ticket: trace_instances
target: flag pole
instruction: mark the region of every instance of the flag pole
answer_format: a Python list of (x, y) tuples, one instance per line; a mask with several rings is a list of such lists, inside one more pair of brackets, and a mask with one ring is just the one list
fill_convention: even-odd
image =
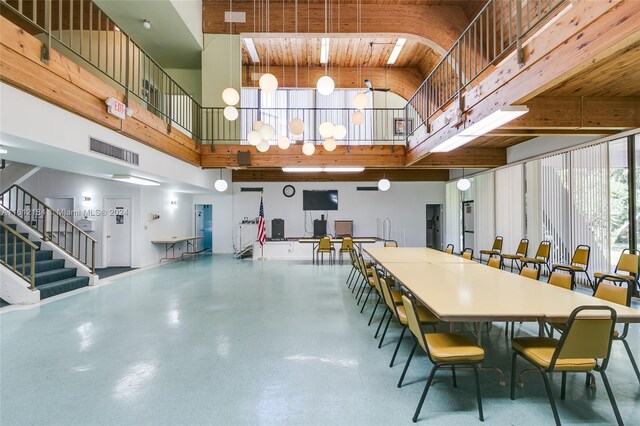
[(266, 237), (266, 225), (264, 216), (263, 201), (263, 190), (261, 193), (260, 209), (259, 216), (259, 241), (261, 248), (261, 253), (259, 259), (261, 261), (265, 260), (264, 253), (264, 245)]

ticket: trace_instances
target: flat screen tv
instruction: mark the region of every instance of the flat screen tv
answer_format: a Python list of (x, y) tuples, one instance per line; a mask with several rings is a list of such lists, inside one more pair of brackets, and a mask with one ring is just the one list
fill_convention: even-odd
[(319, 210), (323, 211), (328, 210), (338, 210), (338, 190), (303, 190), (303, 210)]

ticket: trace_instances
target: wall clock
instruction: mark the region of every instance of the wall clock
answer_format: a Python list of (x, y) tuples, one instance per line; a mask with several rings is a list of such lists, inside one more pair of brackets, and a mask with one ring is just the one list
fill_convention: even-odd
[(295, 188), (291, 185), (287, 185), (283, 187), (283, 195), (289, 198), (294, 196), (295, 192)]

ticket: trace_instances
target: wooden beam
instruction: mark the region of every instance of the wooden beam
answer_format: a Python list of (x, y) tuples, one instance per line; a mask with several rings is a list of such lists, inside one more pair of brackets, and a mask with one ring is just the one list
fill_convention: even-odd
[(291, 166), (354, 166), (391, 168), (396, 167), (403, 167), (405, 162), (405, 148), (401, 146), (393, 147), (389, 145), (355, 146), (350, 147), (350, 152), (347, 152), (347, 147), (343, 145), (338, 146), (334, 152), (327, 152), (320, 146), (316, 146), (316, 152), (311, 156), (302, 155), (301, 145), (291, 145), (289, 149), (283, 150), (273, 146), (265, 153), (259, 153), (253, 145), (224, 145), (220, 144), (214, 146), (211, 153), (212, 147), (203, 145), (201, 149), (201, 164), (203, 168), (238, 167), (237, 152), (250, 152), (251, 158), (251, 167), (262, 168), (267, 168)]
[[(640, 21), (640, 9), (638, 2), (627, 0), (613, 0), (606, 2), (576, 2), (566, 14), (546, 30), (530, 41), (525, 50), (526, 64), (521, 68), (514, 55), (507, 59), (486, 78), (481, 81), (463, 97), (463, 109), (465, 116), (464, 127), (468, 127), (505, 105), (525, 104), (539, 94), (614, 54), (640, 39), (640, 28), (634, 23)], [(458, 106), (453, 104), (447, 108), (447, 113), (443, 114), (432, 122), (431, 133), (425, 137), (417, 137), (410, 140), (406, 163), (412, 165), (429, 154), (432, 148), (457, 134), (463, 127), (451, 127), (446, 117), (453, 117)]]
[(428, 156), (413, 164), (412, 167), (445, 168), (445, 169), (454, 168), (490, 168), (497, 167), (507, 164), (507, 158), (506, 149), (502, 148), (462, 148), (448, 153), (435, 153)]
[(601, 128), (591, 129), (529, 129), (509, 129), (501, 128), (488, 133), (487, 136), (512, 137), (524, 137), (528, 136), (532, 138), (540, 136), (606, 136), (615, 134), (620, 132), (620, 130), (605, 129)]
[[(246, 170), (233, 170), (232, 175), (233, 182), (340, 182), (344, 181), (357, 182), (370, 182), (370, 186), (377, 186), (377, 181), (383, 177), (383, 171), (379, 169), (366, 169), (365, 171), (357, 173), (285, 173), (278, 169), (248, 169)], [(449, 171), (442, 169), (384, 169), (384, 176), (392, 182), (409, 181), (449, 181)]]
[(200, 165), (200, 154), (193, 140), (177, 130), (167, 134), (166, 122), (135, 102), (129, 104), (135, 111), (134, 116), (121, 120), (108, 114), (106, 110), (105, 100), (110, 97), (123, 101), (125, 95), (52, 48), (49, 61), (46, 65), (40, 60), (41, 42), (5, 18), (0, 16), (0, 80), (44, 100), (159, 150), (194, 165)]
[[(369, 79), (374, 87), (385, 88), (390, 88), (392, 92), (402, 96), (405, 100), (410, 98), (423, 82), (424, 78), (417, 68), (364, 68), (360, 70), (356, 68), (348, 68), (342, 67), (339, 71), (334, 69), (332, 75), (337, 88), (354, 88), (365, 89), (364, 78)], [(269, 71), (277, 77), (281, 87), (294, 87), (315, 88), (316, 81), (326, 73), (325, 67), (298, 67), (297, 83), (295, 67), (285, 67), (283, 76), (283, 67), (271, 67)], [(243, 66), (243, 86), (248, 87), (257, 86), (257, 80), (252, 80), (252, 75), (259, 78), (261, 74), (259, 68), (252, 66)]]

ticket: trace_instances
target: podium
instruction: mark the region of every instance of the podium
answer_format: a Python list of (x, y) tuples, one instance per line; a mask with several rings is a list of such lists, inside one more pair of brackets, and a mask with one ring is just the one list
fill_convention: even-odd
[(285, 239), (284, 224), (284, 220), (279, 218), (275, 218), (277, 219), (272, 219), (271, 230), (271, 239), (274, 240), (283, 240)]
[(313, 233), (314, 238), (319, 238), (323, 237), (328, 233), (326, 232), (327, 226), (327, 221), (323, 219), (314, 219), (313, 224), (314, 222), (314, 235)]

